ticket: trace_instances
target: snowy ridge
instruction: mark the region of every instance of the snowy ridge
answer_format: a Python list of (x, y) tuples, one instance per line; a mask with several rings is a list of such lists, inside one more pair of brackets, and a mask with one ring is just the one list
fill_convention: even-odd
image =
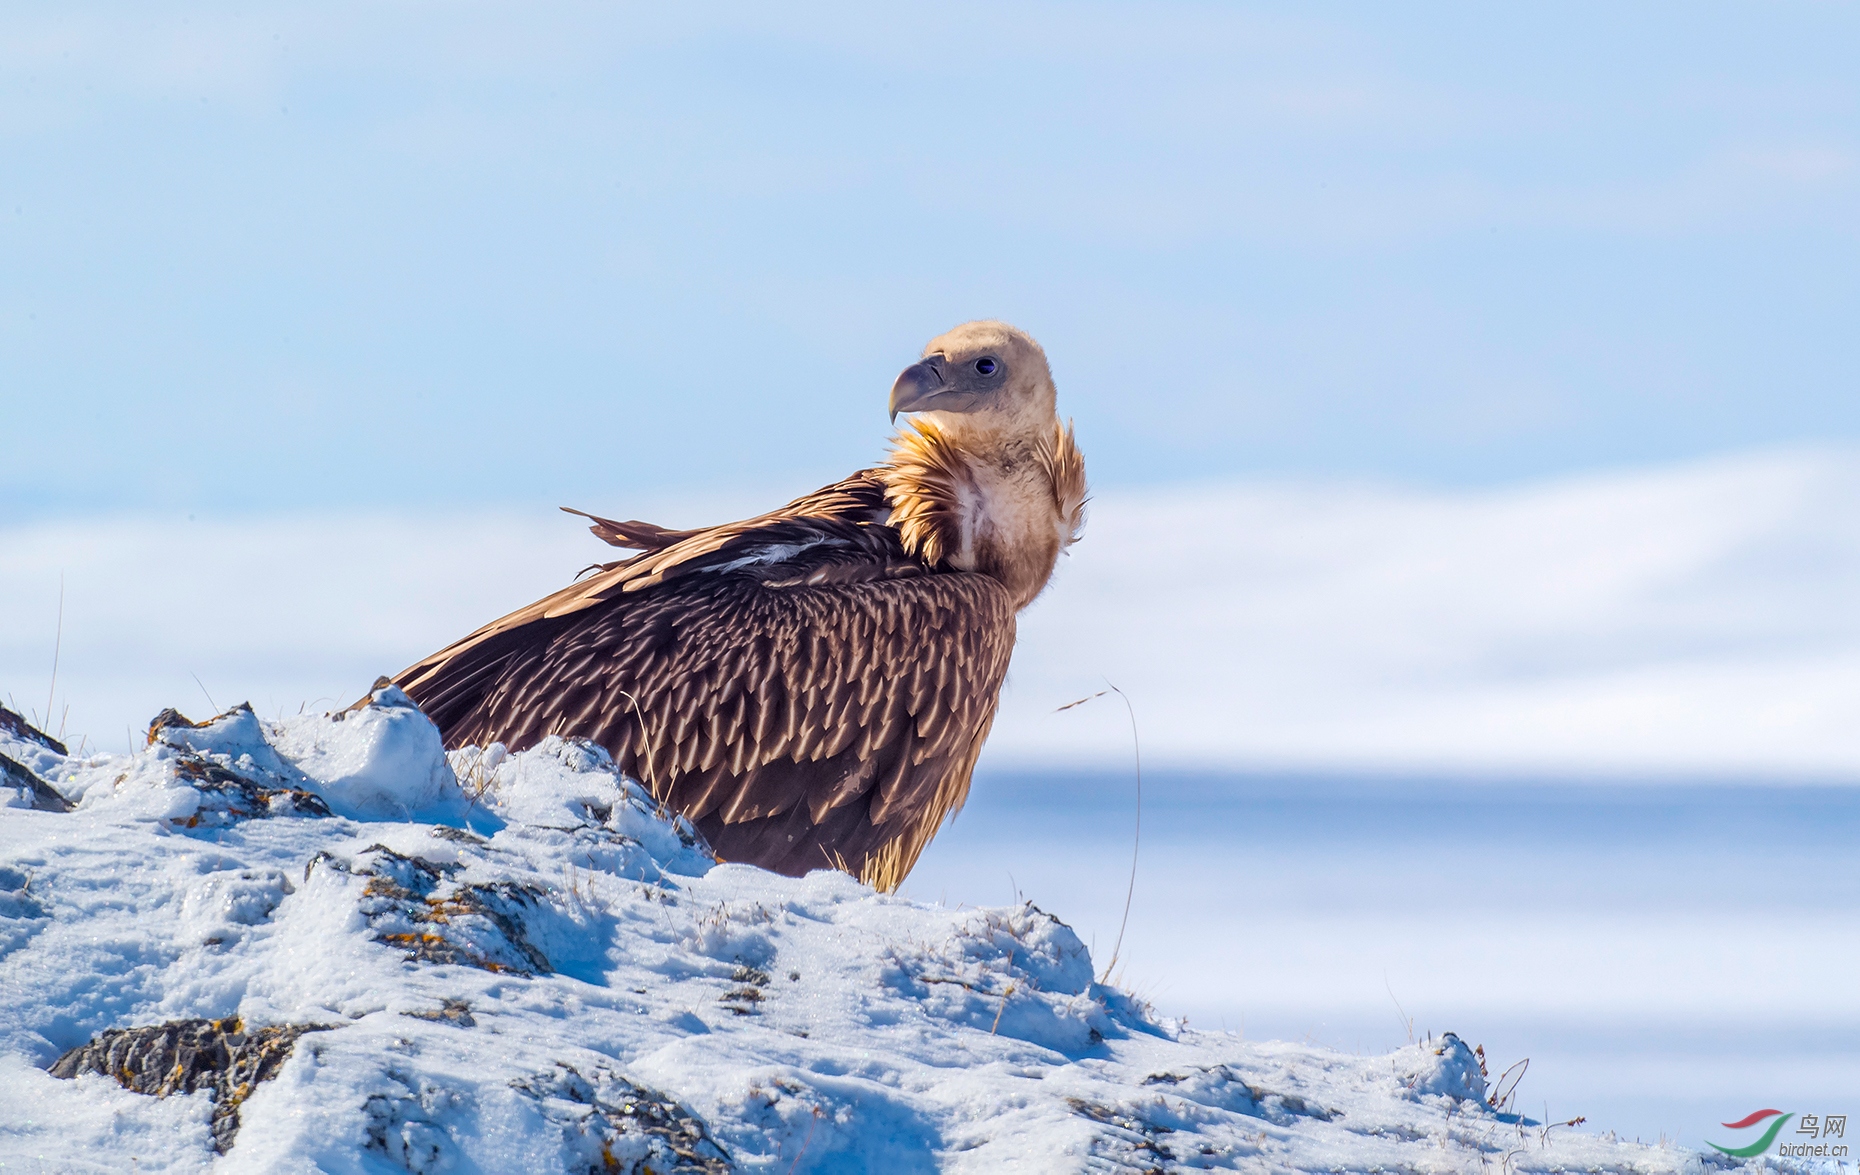
[[(1373, 1058), (1189, 1030), (1095, 980), (1088, 950), (1064, 923), (1035, 907), (951, 910), (878, 894), (833, 871), (794, 880), (713, 860), (687, 821), (664, 818), (599, 748), (553, 738), (524, 753), (442, 752), (436, 729), (391, 686), (346, 712), (267, 722), (241, 707), (199, 726), (165, 712), (144, 751), (80, 758), (0, 727), (0, 752), (71, 801), (71, 812), (43, 810), (10, 775), (0, 816), (0, 1170), (82, 1171), (1078, 1171), (1229, 1169), (1328, 1171), (1700, 1171), (1729, 1161), (1544, 1127), (1489, 1108), (1478, 1060), (1452, 1035)], [(280, 1026), (289, 1056), (258, 1081), (177, 1087), (164, 1071), (144, 1075), (156, 1098), (119, 1085), (127, 1037), (104, 1032), (175, 1024), (148, 1055), (181, 1038), (241, 1043)]]

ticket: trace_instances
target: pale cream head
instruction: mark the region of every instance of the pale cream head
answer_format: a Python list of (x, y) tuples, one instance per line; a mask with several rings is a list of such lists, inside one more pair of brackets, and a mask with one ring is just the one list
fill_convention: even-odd
[(904, 370), (892, 386), (890, 408), (894, 420), (900, 412), (918, 413), (947, 434), (1043, 435), (1051, 430), (1056, 412), (1056, 391), (1045, 355), (1039, 344), (1024, 332), (1003, 322), (987, 320), (965, 323), (932, 340), (924, 349), (922, 359)]

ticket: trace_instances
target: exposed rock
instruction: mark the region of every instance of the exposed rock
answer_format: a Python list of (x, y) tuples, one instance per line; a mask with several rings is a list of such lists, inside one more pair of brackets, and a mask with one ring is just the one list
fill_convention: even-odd
[(322, 798), (304, 789), (285, 786), (268, 786), (196, 754), (182, 753), (174, 762), (176, 777), (194, 786), (202, 795), (201, 809), (185, 822), (187, 827), (196, 827), (204, 823), (230, 823), (240, 819), (271, 816), (330, 817), (331, 810)]
[(744, 965), (738, 965), (730, 978), (740, 986), (721, 995), (719, 999), (734, 1015), (755, 1015), (766, 997), (764, 991), (770, 982), (770, 975), (765, 971)]
[(1159, 1137), (1174, 1132), (1171, 1127), (1150, 1121), (1135, 1109), (1110, 1106), (1069, 1096), (1065, 1101), (1074, 1113), (1099, 1125), (1102, 1129), (1092, 1141), (1092, 1157), (1109, 1166), (1111, 1170), (1139, 1172), (1143, 1175), (1163, 1175), (1177, 1157)]
[(280, 1025), (247, 1030), (238, 1016), (219, 1020), (191, 1019), (138, 1028), (110, 1030), (60, 1057), (48, 1070), (53, 1077), (69, 1079), (88, 1072), (110, 1076), (129, 1090), (157, 1097), (210, 1089), (215, 1103), (210, 1127), (216, 1151), (226, 1153), (240, 1128), (239, 1105), (262, 1083), (275, 1075), (303, 1033), (330, 1030), (331, 1025)]
[(435, 838), (447, 840), (452, 842), (477, 846), (482, 846), (489, 843), (487, 839), (468, 830), (442, 825), (432, 827), (429, 834)]
[(471, 1015), (469, 1002), (465, 1000), (447, 998), (439, 1009), (423, 1011), (408, 1011), (401, 1014), (411, 1017), (425, 1020), (448, 1023), (463, 1028), (475, 1027), (476, 1019)]
[(159, 712), (150, 722), (147, 732), (147, 745), (154, 745), (161, 731), (168, 728), (201, 729), (210, 724), (192, 721), (172, 706)]
[(54, 812), (70, 812), (73, 806), (57, 789), (22, 764), (5, 755), (0, 755), (0, 788), (17, 789), (30, 799), (30, 807), (35, 810)]
[[(193, 786), (202, 795), (200, 810), (185, 822), (185, 827), (230, 823), (242, 819), (271, 816), (329, 817), (333, 813), (323, 798), (294, 784), (276, 770), (257, 772), (270, 778), (262, 780), (236, 770), (192, 746), (190, 738), (167, 735), (168, 731), (206, 730), (225, 720), (255, 720), (249, 703), (242, 703), (204, 722), (194, 722), (174, 708), (163, 709), (149, 724), (147, 744), (165, 743), (174, 750), (173, 768), (176, 778)], [(233, 759), (234, 765), (250, 765), (249, 758)]]
[(1483, 1061), (1456, 1033), (1448, 1032), (1395, 1053), (1397, 1077), (1411, 1096), (1443, 1095), (1459, 1100), (1486, 1101), (1487, 1093)]
[(1311, 1118), (1328, 1122), (1340, 1116), (1340, 1112), (1316, 1105), (1295, 1094), (1277, 1092), (1249, 1084), (1224, 1064), (1193, 1068), (1186, 1072), (1153, 1073), (1143, 1079), (1143, 1086), (1168, 1086), (1170, 1092), (1187, 1100), (1228, 1112), (1260, 1117), (1284, 1126), (1297, 1118)]
[(18, 738), (35, 743), (62, 756), (69, 753), (65, 744), (32, 726), (20, 715), (0, 705), (0, 733), (10, 734)]
[(595, 1067), (587, 1077), (570, 1065), (558, 1063), (555, 1069), (511, 1082), (513, 1088), (537, 1101), (544, 1117), (559, 1126), (587, 1166), (569, 1169), (599, 1175), (725, 1175), (735, 1169), (730, 1157), (709, 1135), (702, 1122), (674, 1100), (658, 1092), (636, 1084), (603, 1065)]
[(543, 891), (519, 883), (459, 884), (448, 877), (456, 868), (401, 854), (380, 845), (370, 846), (352, 862), (321, 853), (306, 866), (305, 878), (318, 863), (367, 879), (360, 908), (378, 942), (404, 950), (408, 961), (467, 965), (490, 971), (534, 975), (554, 973), (548, 958), (528, 939), (521, 915), (539, 905)]

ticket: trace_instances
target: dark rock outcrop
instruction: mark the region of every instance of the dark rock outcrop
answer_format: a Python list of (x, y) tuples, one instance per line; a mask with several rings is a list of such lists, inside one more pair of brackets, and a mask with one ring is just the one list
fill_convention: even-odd
[(176, 777), (194, 786), (202, 796), (200, 810), (185, 823), (188, 828), (204, 824), (221, 825), (249, 818), (273, 816), (328, 817), (333, 813), (322, 798), (304, 789), (286, 786), (270, 786), (239, 774), (209, 759), (190, 753), (182, 753), (174, 762)]
[(0, 705), (0, 733), (6, 733), (23, 740), (33, 742), (62, 756), (69, 753), (65, 744), (32, 726), (20, 715)]
[(321, 852), (305, 866), (306, 882), (315, 867), (329, 867), (367, 879), (359, 907), (377, 942), (402, 950), (409, 962), (464, 965), (490, 971), (529, 975), (553, 974), (549, 959), (529, 940), (523, 918), (539, 908), (546, 894), (536, 887), (513, 883), (461, 884), (450, 879), (459, 867), (406, 856), (378, 844), (368, 847), (351, 862)]
[(619, 1175), (725, 1175), (735, 1169), (725, 1150), (711, 1138), (702, 1121), (669, 1096), (633, 1082), (602, 1064), (585, 1073), (559, 1061), (554, 1069), (511, 1082), (512, 1088), (535, 1101), (544, 1119), (559, 1126), (569, 1147), (592, 1175), (610, 1172)]
[(0, 753), (0, 787), (20, 789), (30, 795), (32, 800), (31, 807), (35, 810), (55, 812), (70, 812), (73, 806), (59, 791), (22, 764)]
[(247, 1030), (240, 1017), (217, 1020), (191, 1019), (138, 1028), (110, 1030), (61, 1056), (48, 1070), (55, 1077), (69, 1079), (88, 1072), (109, 1076), (129, 1090), (157, 1097), (210, 1089), (215, 1103), (210, 1126), (216, 1151), (226, 1153), (240, 1128), (239, 1107), (257, 1086), (275, 1075), (302, 1034), (331, 1029), (331, 1025), (280, 1025)]

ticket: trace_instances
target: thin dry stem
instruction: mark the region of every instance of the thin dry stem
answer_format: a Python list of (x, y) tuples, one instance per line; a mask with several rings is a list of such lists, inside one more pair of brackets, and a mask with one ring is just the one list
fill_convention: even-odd
[(1136, 787), (1136, 812), (1133, 833), (1133, 854), (1125, 904), (1118, 934), (1111, 957), (1099, 979), (1100, 984), (1107, 981), (1118, 961), (1134, 894), (1134, 886), (1140, 849), (1142, 792), (1140, 741), (1133, 707), (1127, 695), (1119, 688), (1107, 680), (1107, 689), (1059, 707), (1055, 713), (1074, 708), (1110, 693), (1115, 693), (1125, 704), (1132, 732)]
[(64, 576), (61, 572), (60, 581), (60, 589), (55, 640), (55, 650), (47, 703), (44, 711), (45, 725), (49, 726), (49, 719), (52, 711), (62, 643), (62, 618), (64, 605), (65, 585)]
[(640, 729), (646, 752), (645, 761), (645, 773), (647, 777), (644, 781), (658, 806), (658, 815), (662, 818), (667, 815), (668, 793), (662, 793), (656, 781), (656, 774), (654, 762), (655, 754), (651, 739), (649, 726), (639, 702), (633, 694), (624, 690), (616, 691), (631, 703)]

